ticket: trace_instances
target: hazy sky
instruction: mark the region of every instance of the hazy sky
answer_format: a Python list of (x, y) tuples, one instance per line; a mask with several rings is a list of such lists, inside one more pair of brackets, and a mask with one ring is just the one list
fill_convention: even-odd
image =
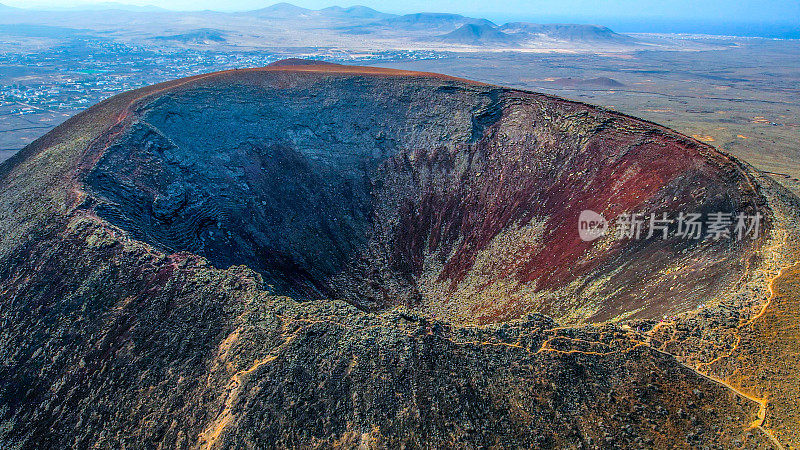
[[(548, 18), (579, 21), (611, 19), (622, 20), (638, 20), (650, 18), (658, 18), (664, 20), (685, 20), (695, 22), (776, 22), (800, 24), (800, 0), (551, 0), (506, 0), (499, 2), (472, 0), (405, 0), (401, 2), (393, 0), (295, 0), (289, 3), (309, 8), (316, 9), (334, 5), (345, 6), (361, 4), (386, 12), (398, 13), (421, 12), (451, 12), (488, 18), (500, 22), (523, 19)], [(271, 5), (277, 1), (262, 0), (120, 0), (117, 2), (135, 5), (153, 5), (169, 9), (191, 10), (202, 9), (229, 10), (251, 10)], [(103, 0), (0, 0), (3, 4), (22, 7), (67, 6), (91, 3), (103, 3)]]

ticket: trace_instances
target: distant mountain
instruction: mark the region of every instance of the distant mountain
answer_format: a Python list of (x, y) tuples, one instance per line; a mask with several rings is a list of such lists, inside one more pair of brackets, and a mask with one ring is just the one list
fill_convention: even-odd
[(295, 17), (309, 14), (315, 12), (315, 11), (293, 5), (292, 4), (283, 2), (284, 3), (278, 3), (265, 8), (247, 12), (242, 14), (261, 16), (278, 17)]
[(422, 28), (431, 30), (434, 29), (455, 29), (467, 24), (486, 25), (492, 27), (497, 26), (489, 20), (468, 17), (457, 14), (441, 13), (417, 13), (415, 14), (409, 14), (384, 20), (383, 22), (389, 25), (409, 29), (418, 29)]
[(268, 7), (252, 11), (237, 13), (239, 15), (255, 16), (261, 18), (268, 18), (288, 20), (296, 19), (300, 18), (305, 19), (337, 20), (344, 21), (353, 20), (360, 24), (366, 21), (378, 21), (395, 17), (396, 15), (381, 12), (368, 7), (362, 6), (343, 7), (335, 6), (325, 8), (318, 10), (307, 9), (293, 5), (289, 3), (279, 3)]
[(506, 24), (499, 27), (488, 21), (475, 23), (467, 23), (450, 32), (437, 37), (435, 41), (474, 46), (523, 46), (527, 44), (548, 39), (573, 43), (604, 44), (631, 44), (636, 41), (629, 36), (618, 34), (606, 27), (591, 25), (563, 24), (540, 24), (520, 22)]
[[(39, 10), (12, 8), (0, 4), (0, 25), (9, 26), (8, 33), (58, 33), (67, 38), (75, 33), (106, 38), (110, 32), (118, 39), (134, 42), (142, 40), (165, 47), (188, 44), (227, 46), (255, 49), (275, 47), (319, 47), (335, 45), (345, 48), (373, 48), (406, 49), (410, 41), (434, 49), (440, 43), (481, 47), (512, 48), (538, 47), (594, 50), (635, 45), (637, 41), (627, 36), (618, 34), (606, 27), (590, 25), (511, 23), (499, 26), (486, 19), (470, 17), (458, 14), (424, 12), (399, 16), (381, 12), (365, 6), (340, 7), (336, 6), (313, 10), (282, 2), (257, 10), (231, 13), (210, 11), (168, 11), (149, 6), (135, 7), (114, 2), (103, 2), (84, 9)], [(72, 34), (60, 29), (14, 28), (19, 26), (34, 27), (55, 27), (80, 30)]]
[(515, 36), (510, 35), (500, 31), (497, 27), (486, 24), (480, 24), (470, 23), (464, 25), (453, 31), (441, 36), (436, 40), (449, 43), (469, 45), (483, 45), (498, 44), (509, 45), (519, 43), (519, 39)]
[(570, 41), (593, 42), (631, 43), (635, 40), (629, 36), (619, 34), (604, 26), (576, 24), (541, 24), (522, 22), (515, 22), (505, 24), (499, 29), (506, 33), (530, 39), (535, 39), (543, 37), (559, 40)]
[(321, 13), (328, 16), (333, 16), (368, 19), (385, 19), (397, 16), (393, 14), (384, 13), (365, 6), (357, 6), (359, 5), (345, 8), (337, 6), (328, 7), (320, 10)]
[(176, 35), (154, 37), (153, 39), (161, 41), (173, 41), (188, 44), (208, 44), (225, 42), (226, 40), (222, 31), (213, 29), (200, 29)]

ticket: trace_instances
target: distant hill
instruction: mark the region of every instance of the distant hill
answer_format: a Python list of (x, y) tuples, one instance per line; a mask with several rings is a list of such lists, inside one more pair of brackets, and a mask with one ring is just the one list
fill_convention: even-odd
[(188, 44), (203, 44), (220, 43), (226, 41), (224, 34), (221, 30), (209, 29), (199, 29), (189, 32), (175, 35), (154, 37), (153, 39), (161, 41), (173, 41)]
[[(148, 6), (136, 7), (114, 2), (103, 2), (81, 9), (39, 10), (13, 8), (0, 4), (0, 26), (59, 27), (81, 31), (66, 33), (62, 29), (58, 38), (76, 34), (106, 38), (109, 31), (132, 42), (142, 39), (166, 47), (185, 44), (256, 49), (275, 47), (316, 47), (371, 48), (375, 46), (396, 49), (407, 49), (409, 41), (435, 49), (439, 43), (479, 47), (516, 48), (534, 47), (596, 50), (636, 45), (637, 41), (628, 36), (618, 34), (605, 27), (592, 25), (510, 23), (500, 26), (486, 19), (457, 14), (424, 12), (402, 15), (389, 14), (364, 6), (333, 6), (320, 9), (310, 9), (283, 2), (252, 11), (236, 12), (192, 11), (168, 11)], [(42, 33), (46, 30), (30, 28), (22, 31)], [(19, 29), (8, 29), (19, 34)]]
[(509, 35), (499, 30), (497, 27), (486, 24), (469, 23), (464, 25), (453, 31), (439, 37), (438, 41), (457, 44), (472, 45), (504, 44), (505, 45), (517, 44), (520, 40), (515, 36)]
[(366, 19), (385, 19), (397, 16), (393, 14), (384, 13), (365, 6), (356, 5), (358, 6), (354, 6), (345, 8), (337, 6), (328, 7), (320, 10), (323, 15)]
[(395, 17), (396, 15), (381, 12), (368, 7), (362, 6), (343, 7), (335, 6), (325, 8), (318, 10), (307, 9), (293, 5), (289, 3), (279, 3), (268, 7), (252, 11), (236, 13), (238, 15), (256, 16), (262, 18), (270, 18), (288, 20), (301, 18), (305, 20), (311, 19), (332, 20), (346, 21), (351, 20), (361, 23), (373, 21), (378, 21)]
[(495, 27), (497, 26), (489, 20), (468, 17), (457, 14), (439, 13), (415, 13), (392, 18), (382, 21), (386, 24), (406, 28), (411, 28), (442, 29), (440, 28), (452, 29), (460, 27), (467, 24), (484, 25)]
[(437, 37), (435, 41), (457, 44), (479, 46), (523, 46), (527, 43), (548, 39), (573, 43), (604, 44), (631, 44), (636, 41), (628, 36), (619, 34), (606, 27), (593, 25), (565, 24), (540, 24), (520, 22), (509, 23), (499, 27), (488, 21), (463, 24), (455, 30)]
[(630, 43), (635, 42), (632, 37), (616, 33), (607, 27), (594, 25), (574, 24), (540, 24), (524, 22), (515, 22), (505, 24), (499, 29), (506, 33), (530, 39), (542, 38), (542, 36), (553, 39), (566, 41), (597, 42)]
[(284, 3), (279, 3), (260, 9), (240, 14), (243, 14), (260, 16), (279, 17), (296, 17), (300, 15), (305, 15), (314, 12), (313, 10), (307, 9), (283, 2)]

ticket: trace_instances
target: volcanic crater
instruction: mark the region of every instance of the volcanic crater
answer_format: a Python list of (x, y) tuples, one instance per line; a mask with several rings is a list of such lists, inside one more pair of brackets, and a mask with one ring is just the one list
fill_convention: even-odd
[(497, 323), (537, 311), (567, 323), (596, 322), (622, 318), (653, 318), (687, 311), (739, 280), (758, 241), (662, 239), (621, 240), (612, 236), (584, 243), (576, 231), (581, 210), (593, 210), (610, 219), (622, 213), (659, 214), (725, 212), (754, 214), (764, 201), (739, 163), (705, 145), (654, 124), (582, 104), (537, 94), (436, 75), (343, 66), (281, 63), (264, 69), (238, 70), (191, 78), (136, 92), (113, 126), (96, 138), (81, 159), (78, 178), (86, 195), (79, 206), (162, 251), (196, 253), (222, 269), (243, 264), (262, 274), (267, 291), (297, 299), (343, 299), (368, 312), (402, 304), (457, 323)]
[[(798, 445), (797, 376), (800, 200), (759, 172), (717, 150), (666, 128), (596, 107), (539, 94), (432, 74), (289, 60), (270, 67), (200, 75), (127, 92), (104, 101), (65, 122), (0, 165), (0, 442), (12, 447), (331, 448), (625, 448), (719, 447), (764, 448)], [(619, 238), (613, 233), (587, 243), (579, 238), (577, 217), (587, 209), (611, 219), (620, 214), (762, 213), (759, 239)]]

